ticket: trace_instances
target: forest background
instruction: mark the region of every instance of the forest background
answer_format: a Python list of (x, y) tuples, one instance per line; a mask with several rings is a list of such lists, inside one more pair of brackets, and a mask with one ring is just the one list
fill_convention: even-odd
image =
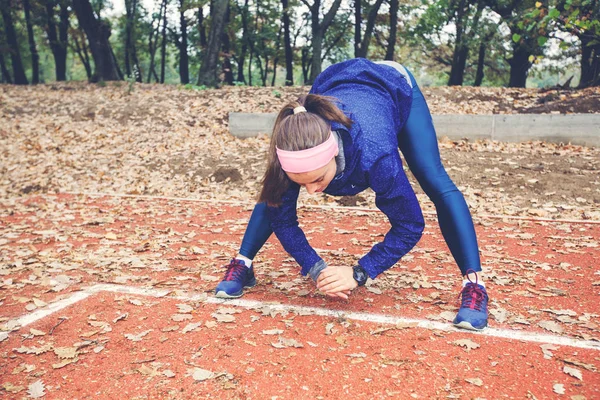
[(354, 57), (395, 60), (412, 69), (422, 86), (453, 85), (528, 87), (587, 87), (600, 85), (600, 2), (596, 0), (429, 0), (112, 0), (0, 0), (0, 82), (22, 84), (72, 80), (100, 81), (127, 80), (131, 88), (136, 82), (182, 84), (187, 88), (200, 89), (225, 85), (272, 86), (309, 85), (326, 65)]

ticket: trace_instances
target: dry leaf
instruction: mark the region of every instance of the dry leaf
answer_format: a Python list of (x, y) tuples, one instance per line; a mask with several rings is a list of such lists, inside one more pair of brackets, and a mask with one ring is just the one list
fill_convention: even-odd
[(185, 333), (193, 331), (200, 327), (202, 324), (201, 320), (200, 322), (194, 323), (190, 323), (183, 328), (182, 333), (186, 334)]
[(554, 383), (553, 388), (554, 393), (561, 394), (565, 394), (565, 389), (563, 384), (555, 384)]
[(175, 314), (171, 316), (171, 319), (176, 322), (181, 322), (186, 320), (190, 320), (193, 318), (191, 314)]
[(554, 333), (558, 333), (559, 334), (563, 332), (563, 330), (561, 326), (557, 323), (553, 321), (542, 321), (538, 323), (538, 327), (539, 326), (546, 330), (550, 331)]
[(44, 396), (45, 396), (45, 387), (44, 383), (40, 380), (37, 380), (28, 386), (28, 393), (30, 398), (40, 398)]
[(480, 387), (484, 384), (483, 383), (482, 379), (478, 378), (466, 378), (465, 381), (474, 385)]
[(77, 352), (77, 348), (73, 347), (54, 347), (54, 352), (59, 358), (64, 359), (72, 359), (76, 357), (78, 353)]
[(219, 322), (226, 323), (230, 323), (235, 321), (235, 317), (232, 315), (227, 314), (223, 314), (213, 313), (212, 316), (214, 318)]
[(192, 369), (188, 369), (188, 375), (193, 377), (192, 378), (196, 381), (204, 381), (212, 378), (216, 375), (212, 372), (204, 369), (198, 368), (197, 367)]
[(167, 369), (162, 372), (163, 375), (168, 378), (172, 378), (176, 376), (176, 374), (172, 371)]
[(52, 367), (55, 369), (59, 369), (65, 366), (70, 364), (75, 363), (78, 361), (78, 358), (75, 358), (71, 359), (65, 359), (58, 363), (52, 364)]
[(567, 374), (580, 380), (583, 380), (582, 371), (575, 368), (567, 366), (564, 366), (563, 368), (563, 372)]
[(478, 343), (474, 342), (469, 339), (460, 339), (453, 342), (452, 343), (458, 346), (464, 347), (465, 348), (467, 352), (468, 351), (479, 348), (480, 346)]
[(142, 339), (142, 338), (149, 334), (152, 330), (153, 329), (149, 329), (149, 330), (142, 332), (138, 334), (131, 334), (125, 333), (124, 336), (128, 339), (135, 342), (143, 340)]
[(272, 329), (270, 330), (264, 330), (263, 329), (262, 334), (267, 335), (278, 335), (283, 333), (284, 331), (280, 329)]
[(194, 309), (193, 307), (187, 304), (178, 304), (177, 303), (178, 313), (183, 314), (187, 314), (191, 313)]

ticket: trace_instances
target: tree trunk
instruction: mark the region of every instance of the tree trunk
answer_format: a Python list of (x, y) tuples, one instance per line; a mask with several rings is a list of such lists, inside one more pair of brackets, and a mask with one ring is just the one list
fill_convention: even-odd
[(385, 60), (395, 61), (394, 60), (395, 47), (397, 38), (398, 12), (399, 4), (399, 0), (390, 0), (390, 32), (385, 58)]
[(189, 84), (189, 59), (188, 55), (187, 30), (187, 21), (184, 14), (185, 12), (185, 0), (180, 0), (180, 16), (181, 36), (180, 49), (179, 68), (180, 80), (182, 84)]
[(288, 0), (287, 0), (282, 0), (282, 4), (283, 10), (282, 15), (284, 34), (284, 46), (285, 50), (286, 70), (285, 86), (293, 86), (293, 55), (291, 43), (290, 30), (289, 2)]
[[(222, 70), (224, 77), (224, 83), (228, 85), (233, 85), (233, 74), (231, 60), (231, 50), (229, 34), (225, 28), (222, 34), (223, 50), (223, 55), (224, 57), (222, 65)], [(228, 1), (227, 8), (225, 18), (225, 26), (228, 26), (230, 21), (230, 4)]]
[(11, 80), (10, 74), (6, 66), (4, 58), (1, 52), (0, 55), (0, 70), (2, 78), (1, 77), (0, 82), (12, 84), (12, 78)]
[(149, 43), (150, 63), (147, 80), (147, 83), (150, 83), (152, 76), (154, 75), (156, 83), (160, 81), (156, 73), (155, 66), (155, 57), (158, 44), (158, 38), (160, 27), (161, 21), (163, 18), (163, 12), (167, 12), (164, 8), (165, 2), (161, 1), (160, 5), (159, 14), (157, 20), (157, 25), (154, 29), (154, 18), (152, 21), (150, 34), (149, 39)]
[(248, 28), (248, 0), (245, 0), (243, 9), (240, 9), (238, 5), (238, 12), (240, 13), (242, 22), (242, 44), (241, 53), (238, 60), (238, 71), (237, 82), (243, 82), (245, 85), (246, 81), (244, 75), (244, 65), (248, 47), (248, 39), (249, 35)]
[(67, 60), (68, 42), (69, 18), (70, 17), (69, 4), (64, 0), (60, 2), (59, 22), (58, 33), (58, 39), (52, 49), (53, 55), (55, 60), (56, 72), (56, 77), (57, 81), (66, 81), (66, 75)]
[(200, 36), (200, 46), (203, 50), (207, 45), (206, 28), (204, 23), (205, 21), (204, 20), (203, 7), (199, 7), (198, 10), (198, 29)]
[(384, 0), (377, 0), (370, 10), (368, 15), (367, 24), (360, 48), (358, 53), (358, 57), (366, 58), (368, 54), (369, 46), (371, 39), (377, 15), (383, 1)]
[(109, 81), (112, 80), (119, 80), (119, 73), (112, 52), (111, 46), (109, 40), (111, 33), (109, 25), (100, 19), (97, 19), (89, 0), (73, 0), (72, 6), (77, 16), (79, 22), (79, 26), (85, 31), (95, 65), (95, 70), (92, 81), (101, 80)]
[(484, 76), (484, 68), (487, 40), (485, 40), (480, 43), (479, 47), (477, 67), (474, 84), (475, 87), (481, 86)]
[(25, 74), (18, 43), (17, 37), (13, 23), (11, 12), (12, 8), (11, 4), (11, 0), (2, 0), (0, 3), (0, 10), (4, 23), (4, 28), (7, 42), (9, 46), (15, 84), (29, 84)]
[(37, 51), (33, 29), (33, 25), (31, 19), (31, 8), (29, 0), (23, 0), (23, 4), (26, 24), (28, 36), (28, 41), (32, 62), (32, 83), (36, 84), (40, 82), (39, 75), (39, 55)]
[(312, 84), (316, 78), (321, 73), (322, 67), (322, 43), (325, 33), (329, 27), (333, 20), (341, 3), (341, 0), (334, 0), (334, 2), (320, 23), (319, 19), (321, 0), (314, 0), (314, 4), (311, 6), (304, 0), (302, 1), (309, 6), (311, 14), (312, 44), (312, 58), (309, 83)]
[(354, 12), (355, 16), (354, 47), (354, 58), (360, 57), (360, 49), (362, 41), (361, 39), (362, 27), (362, 19), (361, 0), (354, 0), (354, 8), (355, 8)]
[(510, 74), (509, 87), (525, 88), (528, 72), (532, 64), (529, 60), (531, 53), (522, 45), (516, 44), (513, 51), (513, 57), (508, 60), (510, 67)]
[(131, 77), (132, 71), (130, 63), (130, 45), (131, 41), (133, 20), (132, 4), (131, 0), (125, 0), (126, 21), (125, 34), (125, 55), (124, 59), (125, 65), (125, 72), (128, 77)]
[(581, 88), (596, 86), (600, 85), (600, 44), (589, 44), (593, 41), (593, 37), (580, 36), (582, 49), (581, 64), (580, 68), (581, 74), (580, 82), (578, 87)]
[(167, 34), (166, 36), (167, 28), (167, 10), (168, 0), (164, 0), (164, 8), (162, 28), (161, 56), (161, 64), (160, 83), (163, 84), (165, 77), (166, 58), (166, 54)]
[(465, 16), (468, 12), (468, 3), (465, 10), (465, 0), (460, 0), (457, 5), (455, 12), (454, 24), (455, 26), (455, 43), (454, 47), (450, 74), (448, 84), (450, 86), (459, 85), (457, 86), (462, 86), (464, 79), (464, 71), (469, 51), (467, 40), (464, 38), (465, 34)]
[(221, 48), (221, 41), (225, 23), (225, 15), (227, 10), (228, 0), (214, 0), (214, 8), (209, 36), (208, 45), (205, 53), (203, 54), (201, 67), (199, 72), (198, 85), (205, 85), (209, 87), (218, 87), (218, 62), (219, 52)]
[(307, 83), (309, 79), (310, 65), (310, 61), (312, 58), (309, 54), (309, 48), (307, 47), (303, 47), (301, 53), (301, 62), (303, 77), (303, 84), (307, 84)]
[(82, 44), (80, 45), (78, 36), (73, 34), (73, 41), (75, 50), (84, 66), (87, 75), (88, 81), (92, 81), (92, 72), (86, 45), (85, 44), (85, 38), (83, 37), (83, 33), (81, 33), (81, 40)]

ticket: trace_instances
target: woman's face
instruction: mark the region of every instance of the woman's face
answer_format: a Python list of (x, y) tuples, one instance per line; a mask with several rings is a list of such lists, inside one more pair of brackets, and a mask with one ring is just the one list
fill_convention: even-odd
[(327, 165), (316, 170), (303, 173), (294, 173), (286, 172), (289, 178), (294, 182), (302, 186), (304, 186), (309, 194), (319, 193), (326, 189), (335, 176), (337, 168), (334, 156)]

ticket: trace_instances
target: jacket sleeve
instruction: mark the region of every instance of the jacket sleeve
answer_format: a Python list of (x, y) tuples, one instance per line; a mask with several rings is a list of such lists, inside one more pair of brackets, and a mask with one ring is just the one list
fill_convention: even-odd
[(303, 231), (299, 226), (296, 209), (300, 186), (292, 182), (289, 187), (282, 197), (282, 204), (277, 207), (266, 207), (273, 231), (285, 250), (302, 266), (301, 275), (307, 275), (311, 268), (316, 264), (322, 260), (315, 251), (309, 244)]
[(424, 221), (418, 200), (403, 170), (399, 154), (395, 152), (378, 160), (369, 171), (370, 186), (376, 192), (376, 205), (387, 217), (392, 226), (382, 242), (378, 243), (358, 262), (367, 272), (372, 279), (392, 266), (414, 247), (421, 238), (424, 227)]

